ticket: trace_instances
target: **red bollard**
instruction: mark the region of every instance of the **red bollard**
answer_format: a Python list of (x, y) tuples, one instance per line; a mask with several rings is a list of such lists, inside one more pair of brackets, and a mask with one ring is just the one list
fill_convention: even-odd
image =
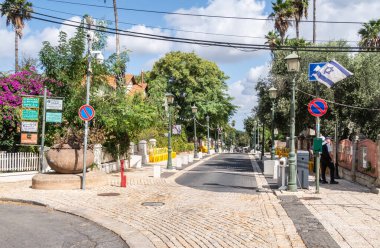
[(126, 187), (127, 184), (126, 175), (124, 175), (124, 160), (120, 160), (121, 164), (121, 185), (119, 186), (124, 187)]

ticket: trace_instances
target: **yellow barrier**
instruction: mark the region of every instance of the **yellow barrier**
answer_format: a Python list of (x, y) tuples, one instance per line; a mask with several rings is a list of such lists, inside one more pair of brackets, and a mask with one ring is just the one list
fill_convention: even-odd
[[(151, 150), (149, 154), (149, 162), (159, 162), (163, 161), (168, 160), (168, 149), (166, 148), (155, 148)], [(176, 156), (176, 152), (172, 152), (172, 158), (175, 158)]]
[(207, 147), (205, 146), (201, 146), (201, 152), (203, 153), (207, 153), (208, 151)]

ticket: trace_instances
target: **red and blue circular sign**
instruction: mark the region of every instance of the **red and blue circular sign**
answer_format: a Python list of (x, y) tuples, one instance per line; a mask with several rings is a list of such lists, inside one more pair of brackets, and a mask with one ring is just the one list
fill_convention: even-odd
[(308, 110), (310, 114), (316, 117), (320, 117), (327, 113), (328, 107), (326, 101), (320, 98), (315, 98), (317, 99), (313, 99), (308, 105)]
[(93, 119), (95, 115), (95, 111), (93, 107), (87, 104), (80, 106), (78, 113), (80, 118), (85, 121), (89, 121)]

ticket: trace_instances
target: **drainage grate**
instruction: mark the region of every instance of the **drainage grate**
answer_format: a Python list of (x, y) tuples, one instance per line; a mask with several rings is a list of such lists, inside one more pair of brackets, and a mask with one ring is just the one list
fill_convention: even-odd
[(165, 204), (162, 202), (145, 202), (140, 205), (147, 206), (162, 206)]
[(118, 196), (121, 194), (119, 193), (115, 193), (111, 192), (109, 193), (99, 193), (98, 196)]
[(319, 197), (303, 197), (299, 199), (303, 200), (321, 200), (321, 198)]

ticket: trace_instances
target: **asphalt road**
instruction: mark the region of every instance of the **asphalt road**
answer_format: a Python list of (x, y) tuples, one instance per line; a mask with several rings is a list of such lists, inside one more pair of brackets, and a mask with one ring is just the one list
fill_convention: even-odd
[(53, 248), (57, 247), (68, 248), (88, 248), (92, 247), (105, 248), (127, 248), (128, 246), (121, 238), (111, 231), (83, 218), (52, 210), (44, 207), (26, 204), (3, 202), (0, 201), (0, 248), (20, 248), (24, 247), (33, 248)]
[(257, 185), (253, 174), (253, 170), (248, 153), (247, 154), (234, 153), (236, 154), (221, 154), (203, 163), (176, 179), (176, 182), (181, 185), (203, 190), (218, 192), (229, 192), (253, 194), (256, 193)]

